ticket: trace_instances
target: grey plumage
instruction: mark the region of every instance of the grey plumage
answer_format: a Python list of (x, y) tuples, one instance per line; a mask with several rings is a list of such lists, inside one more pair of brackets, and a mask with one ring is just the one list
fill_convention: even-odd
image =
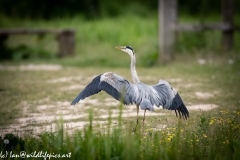
[[(93, 79), (91, 83), (87, 85), (85, 89), (73, 100), (71, 104), (74, 105), (80, 101), (103, 90), (110, 95), (121, 102), (127, 105), (132, 104), (136, 104), (137, 110), (137, 115), (138, 117), (139, 106), (144, 110), (145, 110), (144, 114), (143, 123), (145, 119), (145, 113), (147, 109), (153, 111), (154, 109), (153, 107), (154, 105), (158, 107), (162, 106), (164, 110), (165, 109), (171, 110), (175, 110), (176, 116), (180, 116), (182, 118), (186, 119), (189, 117), (189, 113), (186, 107), (181, 98), (177, 92), (168, 82), (164, 80), (160, 80), (159, 83), (151, 86), (147, 85), (139, 81), (135, 67), (135, 55), (132, 47), (128, 46), (122, 47), (116, 47), (124, 52), (128, 53), (131, 58), (131, 71), (133, 83), (131, 83), (117, 74), (111, 72), (107, 72), (98, 76)], [(137, 123), (138, 125), (138, 120)]]
[(151, 86), (145, 85), (144, 83), (140, 82), (133, 84), (128, 81), (120, 76), (116, 74), (111, 72), (107, 72), (94, 78), (90, 84), (73, 100), (71, 104), (74, 105), (80, 101), (103, 90), (113, 97), (126, 105), (133, 104), (140, 105), (141, 109), (146, 110), (144, 109), (153, 111), (154, 109), (153, 107), (154, 105), (158, 107), (162, 106), (165, 109), (171, 110), (175, 110), (177, 115), (186, 119), (189, 115), (189, 113), (181, 98), (174, 88), (165, 80), (160, 80), (158, 84)]

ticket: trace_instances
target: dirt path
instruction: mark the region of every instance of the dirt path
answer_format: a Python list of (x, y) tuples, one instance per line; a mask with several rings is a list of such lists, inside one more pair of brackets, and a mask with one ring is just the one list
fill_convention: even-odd
[[(74, 106), (71, 106), (69, 101), (54, 101), (48, 98), (44, 98), (36, 101), (31, 102), (25, 101), (20, 102), (17, 107), (21, 108), (22, 112), (21, 116), (17, 120), (16, 122), (9, 125), (5, 127), (1, 127), (1, 134), (9, 133), (22, 134), (28, 132), (36, 134), (40, 133), (44, 131), (54, 131), (58, 128), (56, 122), (61, 118), (64, 120), (63, 124), (64, 128), (71, 132), (77, 129), (81, 129), (89, 123), (89, 110), (92, 106), (94, 116), (93, 125), (96, 126), (105, 127), (108, 123), (109, 115), (111, 115), (112, 121), (112, 125), (118, 124), (117, 119), (119, 116), (119, 109), (120, 103), (112, 98), (97, 99), (95, 98), (87, 98), (83, 101)], [(69, 83), (75, 81), (76, 83), (65, 86), (58, 88), (58, 91), (64, 92), (65, 91), (71, 91), (76, 90), (80, 91), (91, 81), (94, 76), (86, 77), (84, 79), (80, 76), (67, 76), (65, 77), (60, 77), (53, 79), (48, 79), (44, 82), (50, 85), (53, 84)], [(13, 71), (32, 71), (49, 70), (53, 71), (62, 70), (63, 68), (58, 65), (38, 65), (28, 64), (30, 65), (12, 66), (0, 66), (0, 70)], [(191, 115), (191, 111), (198, 110), (205, 111), (217, 108), (218, 106), (215, 104), (193, 104), (187, 106)], [(131, 105), (129, 106), (124, 106), (122, 113), (122, 118), (129, 118), (131, 117), (136, 118), (136, 105)], [(157, 119), (162, 116), (174, 115), (174, 112), (166, 111), (158, 108), (156, 112), (147, 112), (147, 117), (159, 117), (155, 119)], [(217, 92), (212, 93), (202, 92), (195, 92), (195, 96), (200, 99), (207, 99), (213, 97)], [(183, 81), (179, 78), (174, 79), (169, 79), (169, 83), (180, 83)], [(149, 76), (144, 77), (140, 77), (146, 81), (154, 79), (156, 78)], [(195, 85), (190, 83), (192, 84), (186, 85), (186, 89)], [(143, 115), (142, 109), (138, 115)], [(166, 127), (166, 126), (159, 124), (158, 126)], [(79, 84), (80, 81), (83, 84)], [(34, 105), (34, 109), (31, 107)]]

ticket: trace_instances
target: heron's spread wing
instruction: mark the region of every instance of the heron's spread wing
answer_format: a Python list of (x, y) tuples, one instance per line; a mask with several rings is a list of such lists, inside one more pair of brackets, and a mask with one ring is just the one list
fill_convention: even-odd
[(95, 94), (101, 91), (102, 90), (106, 92), (117, 100), (118, 100), (124, 103), (125, 104), (130, 104), (135, 103), (137, 94), (137, 92), (135, 92), (136, 88), (135, 86), (120, 76), (116, 74), (111, 72), (107, 72), (94, 78), (90, 84), (88, 84), (86, 88), (73, 100), (71, 104), (74, 105), (80, 101), (87, 97)]
[(166, 81), (160, 80), (158, 84), (151, 86), (150, 87), (140, 82), (133, 84), (129, 82), (120, 76), (116, 74), (111, 72), (107, 72), (94, 78), (91, 83), (87, 85), (85, 89), (73, 100), (71, 104), (74, 105), (80, 101), (103, 90), (116, 99), (125, 104), (130, 104), (134, 103), (140, 105), (142, 109), (154, 110), (152, 106), (155, 104), (158, 108), (161, 105), (165, 109), (171, 110), (175, 110), (176, 114), (178, 113), (180, 116), (185, 118), (189, 117), (189, 113), (181, 98), (175, 89)]
[(175, 110), (177, 116), (177, 111), (179, 115), (184, 117), (187, 119), (188, 116), (189, 118), (189, 113), (186, 107), (181, 98), (177, 92), (168, 82), (164, 80), (160, 80), (158, 84), (151, 86), (152, 91), (153, 95), (153, 97), (157, 97), (156, 98), (152, 98), (155, 99), (157, 98), (159, 103), (156, 102), (155, 105), (159, 107), (159, 105), (162, 105), (164, 109), (173, 110)]
[(96, 77), (95, 77), (90, 84), (88, 84), (84, 90), (72, 101), (71, 105), (75, 105), (77, 103), (81, 100), (85, 99), (85, 98), (95, 94), (101, 91), (102, 90), (98, 89), (98, 86), (100, 81), (101, 75), (100, 75)]

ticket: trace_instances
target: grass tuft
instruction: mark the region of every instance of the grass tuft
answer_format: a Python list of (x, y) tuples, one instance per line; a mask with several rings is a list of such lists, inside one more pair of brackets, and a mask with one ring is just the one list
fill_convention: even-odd
[[(239, 159), (240, 155), (238, 151), (240, 150), (240, 138), (239, 134), (240, 130), (240, 112), (225, 110), (211, 114), (202, 113), (200, 117), (195, 117), (189, 121), (179, 120), (173, 125), (170, 128), (169, 126), (161, 130), (154, 130), (150, 128), (146, 130), (143, 136), (139, 135), (141, 128), (135, 134), (129, 129), (124, 129), (121, 127), (115, 127), (110, 131), (104, 132), (100, 129), (93, 129), (91, 123), (91, 111), (90, 109), (89, 118), (89, 125), (82, 131), (76, 131), (71, 135), (63, 131), (63, 123), (62, 121), (58, 123), (59, 128), (57, 132), (53, 133), (46, 132), (41, 134), (37, 137), (33, 136), (28, 136), (23, 138), (10, 134), (6, 134), (0, 144), (2, 152), (9, 151), (13, 151), (14, 153), (18, 153), (23, 150), (29, 153), (39, 151), (68, 156), (72, 159), (193, 159)], [(10, 143), (5, 143), (7, 139)]]

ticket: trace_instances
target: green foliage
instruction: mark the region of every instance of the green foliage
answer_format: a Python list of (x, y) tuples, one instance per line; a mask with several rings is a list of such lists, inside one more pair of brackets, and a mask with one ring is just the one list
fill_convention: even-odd
[(150, 53), (147, 55), (142, 56), (140, 60), (139, 61), (141, 62), (139, 62), (141, 66), (152, 67), (152, 66), (156, 66), (158, 64), (159, 60), (159, 54), (156, 52), (151, 54)]
[(0, 55), (0, 60), (8, 60), (12, 59), (12, 55), (10, 54), (12, 54), (12, 50), (7, 47), (3, 45), (0, 45), (1, 54)]
[(136, 14), (146, 15), (147, 12), (152, 12), (157, 10), (157, 1), (132, 0), (131, 1), (127, 0), (116, 1), (106, 0), (101, 1), (97, 0), (81, 0), (61, 1), (57, 3), (54, 1), (43, 0), (39, 1), (39, 0), (35, 1), (27, 0), (17, 1), (13, 3), (7, 0), (0, 0), (0, 14), (4, 14), (12, 17), (16, 17), (20, 18), (25, 17), (33, 19), (38, 18), (49, 19), (68, 16), (69, 17), (77, 15), (81, 15), (87, 19), (92, 19), (102, 17), (113, 17), (118, 16), (123, 13), (126, 9), (130, 12)]
[(199, 127), (200, 127), (199, 131), (201, 132), (205, 132), (208, 128), (209, 121), (207, 117), (203, 115), (201, 116), (200, 117), (200, 122)]
[[(129, 57), (123, 55), (116, 64), (115, 60), (116, 56), (114, 48), (117, 45), (131, 45), (136, 51), (137, 59), (137, 65), (142, 66), (155, 66), (159, 60), (158, 55), (159, 50), (158, 45), (158, 24), (157, 5), (158, 1), (141, 1), (132, 0), (114, 1), (106, 0), (102, 1), (92, 0), (85, 0), (79, 1), (75, 0), (67, 1), (62, 1), (58, 3), (50, 2), (46, 0), (38, 1), (25, 0), (17, 2), (13, 2), (6, 0), (0, 1), (0, 26), (6, 28), (22, 27), (23, 28), (71, 28), (76, 30), (76, 57), (63, 60), (52, 59), (55, 62), (59, 62), (66, 65), (89, 66), (102, 66), (121, 67), (129, 65)], [(43, 59), (43, 61), (57, 57), (58, 47), (54, 37), (46, 36), (34, 36), (30, 37), (18, 36), (10, 36), (5, 46), (0, 46), (1, 51), (0, 60), (7, 60)], [(187, 52), (191, 56), (198, 54), (204, 55), (211, 54), (218, 56), (224, 52), (221, 39), (222, 35), (220, 31), (204, 31), (200, 32), (182, 32), (177, 34), (177, 42), (175, 47), (176, 55), (180, 55)], [(216, 22), (221, 21), (221, 15), (218, 11), (220, 10), (220, 2), (216, 0), (209, 1), (205, 0), (198, 1), (194, 0), (181, 0), (179, 3), (179, 23), (193, 23)], [(240, 38), (239, 33), (235, 32), (234, 39), (233, 53), (239, 57), (239, 48), (238, 42)], [(238, 12), (236, 8), (234, 19), (236, 26), (240, 24)], [(237, 7), (240, 1), (235, 1)]]
[(8, 133), (4, 135), (3, 140), (0, 136), (0, 150), (4, 152), (6, 151), (10, 151), (8, 152), (15, 150), (23, 150), (24, 148), (25, 143), (23, 139), (22, 138), (10, 133)]
[[(7, 18), (3, 19), (6, 26), (17, 26), (25, 28), (32, 28), (36, 27), (43, 28), (55, 28), (60, 26), (63, 28), (72, 28), (76, 29), (76, 51), (75, 49), (76, 57), (64, 60), (60, 60), (64, 63), (69, 65), (88, 66), (89, 64), (97, 66), (129, 66), (129, 58), (127, 55), (116, 50), (114, 47), (118, 45), (132, 45), (132, 47), (136, 49), (137, 58), (138, 56), (140, 60), (142, 55), (146, 55), (146, 53), (156, 53), (157, 37), (157, 28), (153, 29), (157, 26), (157, 19), (149, 18), (151, 19), (145, 19), (141, 17), (133, 15), (131, 15), (124, 17), (119, 17), (115, 19), (105, 19), (93, 21), (86, 21), (82, 19), (78, 16), (70, 19), (56, 19), (49, 22), (38, 20), (40, 21), (31, 21), (28, 19), (19, 21), (16, 19), (15, 21), (11, 21)], [(46, 51), (49, 55), (53, 55), (57, 53), (58, 49), (56, 41), (53, 36), (47, 36), (40, 39), (36, 36), (32, 35), (33, 36), (20, 35), (22, 36), (10, 36), (6, 43), (8, 47), (12, 48), (16, 47), (20, 45), (26, 45), (30, 48), (33, 48), (39, 51)], [(121, 53), (121, 58), (117, 63), (113, 60)]]
[[(109, 0), (80, 0), (60, 1), (38, 0), (33, 1), (31, 0), (12, 1), (6, 0), (0, 0), (0, 14), (4, 14), (13, 17), (24, 18), (22, 17), (35, 19), (38, 18), (49, 19), (63, 17), (71, 17), (77, 15), (82, 15), (84, 18), (89, 19), (99, 18), (106, 17), (115, 17), (120, 15), (126, 12), (143, 16), (151, 16), (151, 13), (156, 13), (158, 9), (158, 0), (151, 1), (137, 0), (117, 0), (113, 1)], [(204, 0), (181, 0), (177, 3), (179, 4), (179, 9), (178, 9), (180, 13), (185, 13), (197, 16), (203, 16), (211, 14), (220, 14), (221, 6), (221, 2), (218, 0), (210, 0), (212, 1)], [(239, 13), (238, 7), (240, 3), (239, 1), (234, 1), (235, 5), (234, 6), (235, 13)]]
[(2, 53), (0, 57), (0, 60), (13, 60), (17, 61), (29, 59), (37, 59), (41, 58), (44, 59), (49, 58), (53, 58), (53, 55), (52, 55), (48, 52), (39, 48), (40, 49), (31, 48), (28, 46), (24, 45), (20, 45), (18, 46), (13, 48), (9, 48), (4, 46), (2, 48)]
[[(126, 15), (113, 18), (104, 18), (99, 20), (91, 21), (84, 20), (81, 16), (77, 16), (70, 18), (64, 18), (54, 19), (50, 21), (22, 19), (10, 19), (4, 16), (1, 20), (5, 27), (39, 28), (72, 28), (76, 30), (76, 44), (75, 57), (66, 58), (61, 60), (57, 59), (52, 59), (52, 61), (64, 64), (65, 65), (90, 66), (105, 66), (118, 67), (129, 66), (129, 56), (114, 49), (115, 46), (120, 45), (130, 45), (135, 49), (137, 60), (137, 65), (142, 66), (153, 66), (157, 64), (158, 60), (158, 19), (157, 14), (151, 17), (144, 17), (126, 13)], [(44, 63), (46, 58), (49, 59), (56, 57), (58, 50), (58, 46), (54, 36), (52, 35), (48, 35), (41, 37), (34, 35), (21, 35), (17, 36), (10, 36), (6, 42), (6, 46), (9, 48), (19, 48), (7, 51), (7, 54), (1, 54), (1, 56), (6, 56), (12, 58), (19, 59), (23, 59), (26, 57), (36, 59), (44, 58)], [(217, 31), (205, 31), (201, 32), (184, 32), (178, 33), (175, 49), (177, 57), (187, 53), (191, 56), (199, 54), (206, 56), (210, 54), (217, 56), (223, 55), (223, 48), (221, 42), (221, 32)], [(180, 21), (185, 23), (198, 22), (195, 18), (187, 15), (180, 16)], [(239, 35), (237, 32), (234, 37), (235, 42), (233, 52), (239, 55), (239, 46), (236, 41), (239, 41)], [(212, 21), (219, 19), (219, 16), (209, 16), (205, 19)], [(120, 53), (121, 55), (116, 64), (115, 59)], [(10, 51), (15, 53), (8, 54)], [(27, 46), (25, 47), (18, 47), (20, 46)]]
[[(187, 121), (178, 120), (178, 123), (167, 127), (159, 131), (148, 128), (143, 136), (139, 135), (140, 129), (135, 134), (129, 129), (121, 127), (112, 128), (112, 131), (93, 129), (91, 125), (91, 110), (89, 114), (90, 124), (82, 131), (76, 131), (71, 135), (63, 131), (62, 122), (59, 123), (59, 130), (54, 133), (43, 133), (36, 137), (30, 136), (22, 138), (9, 134), (5, 135), (4, 139), (8, 139), (10, 144), (1, 145), (1, 150), (9, 145), (14, 146), (18, 145), (24, 146), (24, 150), (28, 153), (32, 153), (35, 151), (39, 151), (69, 156), (73, 159), (179, 159), (232, 159), (239, 159), (240, 157), (239, 151), (240, 147), (240, 138), (239, 134), (240, 130), (240, 112), (236, 111), (230, 112), (226, 110), (214, 114), (218, 116), (216, 117), (210, 116), (209, 126), (204, 131), (196, 130), (196, 126), (206, 126), (206, 122), (204, 118), (199, 119), (193, 118)], [(11, 149), (15, 154), (22, 150), (16, 147), (11, 147)]]

